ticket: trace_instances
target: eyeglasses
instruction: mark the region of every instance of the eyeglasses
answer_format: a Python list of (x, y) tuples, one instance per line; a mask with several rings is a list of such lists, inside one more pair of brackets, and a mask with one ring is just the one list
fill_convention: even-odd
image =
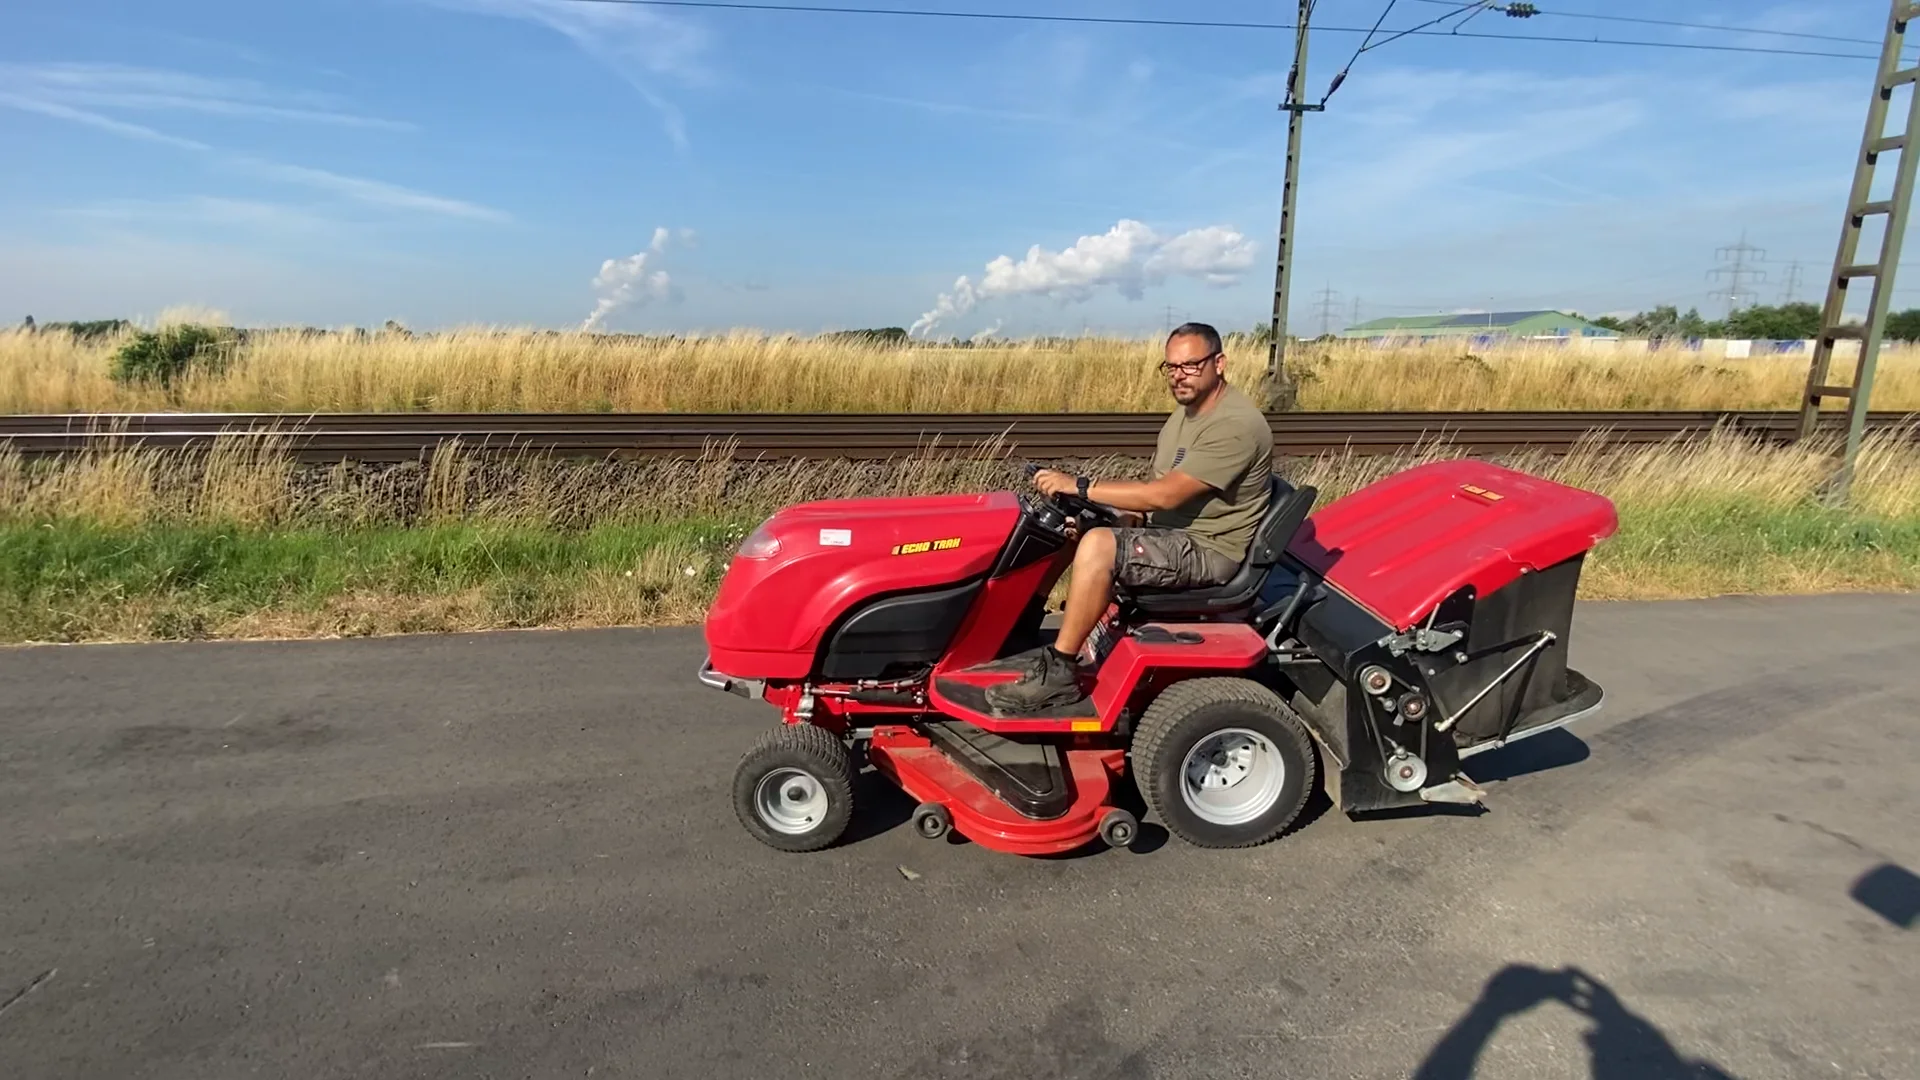
[(1164, 361), (1157, 366), (1160, 373), (1170, 377), (1177, 371), (1181, 374), (1191, 376), (1199, 373), (1208, 365), (1222, 356), (1222, 353), (1216, 352), (1201, 358), (1176, 364)]

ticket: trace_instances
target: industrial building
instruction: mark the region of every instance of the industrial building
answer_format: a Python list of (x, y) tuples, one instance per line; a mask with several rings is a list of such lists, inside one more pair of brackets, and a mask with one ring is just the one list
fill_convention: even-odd
[(1374, 319), (1339, 331), (1337, 337), (1345, 339), (1364, 339), (1421, 340), (1487, 337), (1530, 339), (1619, 337), (1618, 333), (1573, 315), (1551, 310), (1449, 314)]

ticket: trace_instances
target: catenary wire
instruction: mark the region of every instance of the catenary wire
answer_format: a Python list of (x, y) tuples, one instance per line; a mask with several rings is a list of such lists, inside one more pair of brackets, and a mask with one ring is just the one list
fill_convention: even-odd
[[(1528, 17), (1564, 18), (1711, 31), (1874, 46), (1882, 44), (1877, 40), (1815, 33), (1803, 31), (1774, 30), (1748, 26), (1693, 22), (1655, 18), (1566, 11), (1546, 8), (1535, 8)], [(1446, 6), (1459, 6), (1459, 0), (1411, 0), (1415, 2)], [(1492, 10), (1503, 10), (1506, 5), (1496, 4), (1491, 6)]]
[[(1449, 3), (1452, 10), (1433, 19), (1406, 29), (1395, 32), (1377, 42), (1364, 45), (1360, 51), (1364, 52), (1384, 46), (1405, 37), (1420, 34), (1438, 33), (1431, 28), (1450, 19), (1466, 14), (1471, 18), (1471, 13), (1476, 14), (1490, 6), (1490, 0), (1477, 0), (1471, 3)], [(1452, 37), (1458, 31), (1457, 27), (1447, 34)]]
[(1355, 62), (1365, 53), (1398, 39), (1427, 30), (1449, 19), (1465, 14), (1466, 18), (1453, 29), (1456, 31), (1475, 16), (1493, 6), (1489, 0), (1475, 0), (1471, 2), (1450, 4), (1455, 10), (1382, 39), (1375, 44), (1373, 37), (1395, 6), (1395, 0), (1389, 0), (1373, 27), (1348, 61), (1334, 77), (1319, 104), (1323, 108), (1345, 80)]
[[(967, 20), (1214, 29), (1267, 30), (1294, 30), (1295, 23), (1045, 14), (1026, 12), (984, 12), (781, 3), (749, 3), (736, 0), (555, 0), (567, 3), (650, 7)], [(1416, 32), (1426, 36), (1650, 48), (1677, 50), (1857, 60), (1878, 60), (1873, 55), (1755, 46), (1717, 45), (1694, 42), (1663, 42), (1564, 35), (1502, 34), (1479, 32), (1455, 32), (1430, 29)], [(1367, 28), (1354, 26), (1315, 26), (1320, 32), (1366, 34)]]
[(1396, 6), (1397, 0), (1388, 0), (1371, 30), (1333, 79), (1320, 102), (1322, 108), (1344, 81), (1356, 61), (1365, 52), (1374, 35)]

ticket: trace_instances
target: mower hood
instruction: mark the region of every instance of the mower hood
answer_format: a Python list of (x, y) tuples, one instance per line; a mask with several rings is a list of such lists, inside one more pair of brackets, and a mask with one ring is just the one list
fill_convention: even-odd
[(796, 679), (808, 676), (822, 638), (834, 622), (856, 605), (879, 596), (952, 585), (986, 576), (1019, 520), (1023, 507), (1012, 491), (981, 494), (821, 501), (788, 506), (766, 521), (739, 547), (706, 620), (705, 633), (714, 669), (741, 678)]
[(1606, 497), (1483, 461), (1467, 459), (1436, 462), (1409, 469), (1368, 486), (1317, 511), (1291, 544), (1290, 553), (1395, 630), (1407, 630), (1456, 590), (1470, 587), (1478, 597), (1489, 596), (1522, 576), (1539, 573), (1586, 552), (1617, 529), (1616, 509)]

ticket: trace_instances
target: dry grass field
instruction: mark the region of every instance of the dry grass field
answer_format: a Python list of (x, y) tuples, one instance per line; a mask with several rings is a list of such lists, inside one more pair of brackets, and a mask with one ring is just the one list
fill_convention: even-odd
[[(1012, 342), (981, 348), (893, 347), (751, 333), (677, 340), (639, 340), (566, 333), (476, 330), (438, 335), (306, 335), (290, 330), (255, 334), (233, 349), (220, 373), (195, 373), (170, 388), (121, 386), (108, 377), (109, 359), (123, 339), (78, 340), (66, 332), (0, 331), (0, 413), (149, 411), (744, 412), (948, 412), (1157, 411), (1168, 407), (1164, 384), (1154, 373), (1160, 345), (1152, 340), (1082, 339), (1063, 342)], [(1680, 349), (1603, 352), (1532, 343), (1470, 352), (1467, 343), (1383, 348), (1340, 343), (1296, 345), (1288, 364), (1300, 381), (1302, 408), (1335, 411), (1699, 409), (1783, 409), (1793, 407), (1804, 387), (1807, 360), (1791, 354), (1730, 361)], [(1880, 409), (1920, 410), (1920, 349), (1896, 348), (1883, 354), (1873, 406)], [(1257, 385), (1265, 368), (1265, 347), (1239, 337), (1229, 342), (1229, 375), (1244, 386)]]
[[(993, 446), (869, 463), (737, 460), (722, 446), (695, 460), (502, 459), (445, 448), (430, 461), (398, 466), (301, 466), (276, 444), (230, 444), (199, 455), (116, 448), (58, 460), (30, 460), (0, 449), (0, 642), (370, 634), (539, 626), (634, 625), (698, 621), (743, 531), (781, 505), (818, 498), (973, 490), (1017, 484), (1014, 466)], [(253, 333), (170, 386), (118, 384), (108, 370), (123, 337), (84, 342), (63, 331), (0, 331), (0, 412), (231, 411), (433, 411), (932, 412), (1159, 411), (1169, 408), (1154, 341), (1015, 342), (987, 348), (892, 347), (752, 334), (675, 341), (478, 330), (444, 335)], [(1725, 433), (1659, 447), (1619, 448), (1595, 441), (1566, 456), (1522, 455), (1509, 464), (1609, 495), (1621, 509), (1621, 530), (1592, 556), (1582, 589), (1592, 599), (1920, 587), (1920, 447), (1906, 430), (1873, 438), (1846, 509), (1819, 500), (1833, 446), (1762, 447)], [(1289, 354), (1306, 408), (1322, 410), (1739, 409), (1792, 407), (1805, 381), (1804, 357), (1725, 360), (1686, 350), (1598, 352), (1528, 344), (1470, 353), (1466, 344), (1397, 348), (1305, 344)], [(1331, 499), (1389, 472), (1453, 453), (1440, 444), (1385, 458), (1332, 455), (1280, 465)], [(1899, 349), (1884, 355), (1875, 408), (1920, 411), (1920, 351)], [(1229, 342), (1230, 373), (1257, 384), (1265, 351), (1243, 338)], [(1139, 474), (1142, 461), (1089, 462), (1089, 472)]]
[[(815, 498), (971, 490), (1015, 484), (1015, 466), (989, 450), (867, 463), (737, 461), (721, 448), (694, 460), (616, 461), (481, 458), (450, 449), (417, 466), (302, 468), (273, 446), (235, 446), (202, 456), (125, 449), (39, 462), (0, 453), (0, 641), (69, 641), (369, 634), (539, 626), (635, 625), (699, 621), (737, 538), (779, 505)], [(1816, 496), (1830, 468), (1829, 447), (1763, 448), (1727, 434), (1665, 446), (1615, 449), (1596, 442), (1563, 457), (1522, 456), (1509, 464), (1607, 494), (1620, 508), (1621, 529), (1592, 556), (1582, 591), (1594, 599), (1920, 587), (1920, 450), (1903, 431), (1870, 440), (1848, 509), (1825, 507)], [(1416, 462), (1452, 455), (1436, 444), (1396, 457), (1329, 456), (1281, 463), (1286, 476), (1320, 487), (1326, 500)], [(1143, 462), (1091, 463), (1104, 474), (1139, 474)]]

